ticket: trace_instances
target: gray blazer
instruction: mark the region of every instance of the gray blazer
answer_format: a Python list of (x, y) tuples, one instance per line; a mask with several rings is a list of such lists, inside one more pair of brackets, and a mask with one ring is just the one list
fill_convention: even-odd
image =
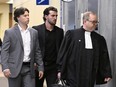
[[(17, 25), (14, 26), (14, 27), (5, 31), (4, 39), (3, 42), (1, 54), (1, 58), (2, 70), (9, 69), (10, 69), (11, 73), (11, 76), (9, 76), (13, 78), (18, 77), (16, 76), (20, 73), (22, 66), (23, 61), (24, 53), (23, 43), (20, 31)], [(31, 76), (34, 77), (35, 75), (34, 64), (35, 62), (38, 66), (38, 70), (40, 71), (43, 71), (44, 70), (43, 65), (42, 57), (38, 41), (38, 33), (35, 29), (31, 28), (29, 28), (30, 32), (31, 40), (31, 50), (30, 55), (29, 55), (31, 59), (30, 62), (30, 68)]]

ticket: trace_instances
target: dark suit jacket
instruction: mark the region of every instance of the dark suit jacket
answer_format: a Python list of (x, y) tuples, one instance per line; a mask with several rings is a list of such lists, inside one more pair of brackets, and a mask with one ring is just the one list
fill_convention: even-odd
[[(1, 60), (2, 68), (3, 70), (8, 69), (10, 69), (11, 75), (9, 76), (13, 78), (17, 77), (21, 70), (23, 62), (24, 54), (24, 50), (23, 43), (20, 31), (18, 25), (16, 25), (10, 29), (6, 30), (5, 33), (5, 34), (2, 47), (1, 56)], [(42, 58), (41, 51), (38, 44), (39, 44), (38, 41), (38, 34), (36, 30), (32, 28), (29, 28), (31, 39), (31, 46), (30, 53), (29, 57), (31, 58), (30, 63), (31, 76), (33, 77), (35, 76), (34, 63), (36, 62), (39, 67), (39, 70), (42, 71), (43, 71), (43, 63)]]
[[(41, 49), (43, 58), (44, 58), (45, 52), (45, 28), (46, 30), (45, 24), (41, 24), (41, 25), (34, 26), (32, 27), (38, 31), (38, 36), (40, 48)], [(56, 32), (56, 44), (55, 42), (56, 46), (56, 50), (58, 54), (58, 52), (62, 41), (64, 35), (63, 31), (64, 30), (56, 26), (54, 26), (55, 31), (56, 30), (55, 34)]]

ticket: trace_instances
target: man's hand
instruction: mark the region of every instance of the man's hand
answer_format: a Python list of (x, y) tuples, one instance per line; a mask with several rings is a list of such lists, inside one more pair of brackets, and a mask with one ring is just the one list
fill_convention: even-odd
[(105, 78), (104, 81), (107, 82), (111, 80), (111, 78), (109, 77), (107, 78)]
[(5, 69), (3, 72), (5, 77), (9, 78), (9, 77), (11, 74), (9, 69)]
[(61, 72), (58, 72), (57, 77), (59, 79), (61, 79)]
[(42, 72), (44, 71), (39, 71), (39, 79), (41, 79), (42, 78), (44, 73)]

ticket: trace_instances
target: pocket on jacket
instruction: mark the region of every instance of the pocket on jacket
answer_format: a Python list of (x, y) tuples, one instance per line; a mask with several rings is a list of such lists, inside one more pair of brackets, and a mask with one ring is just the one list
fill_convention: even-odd
[(15, 62), (13, 58), (9, 58), (8, 61), (8, 63), (10, 63), (14, 64)]

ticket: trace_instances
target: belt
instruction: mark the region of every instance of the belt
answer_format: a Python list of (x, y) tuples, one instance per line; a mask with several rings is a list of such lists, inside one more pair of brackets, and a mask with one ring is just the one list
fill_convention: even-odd
[(30, 65), (30, 62), (23, 62), (23, 65)]

